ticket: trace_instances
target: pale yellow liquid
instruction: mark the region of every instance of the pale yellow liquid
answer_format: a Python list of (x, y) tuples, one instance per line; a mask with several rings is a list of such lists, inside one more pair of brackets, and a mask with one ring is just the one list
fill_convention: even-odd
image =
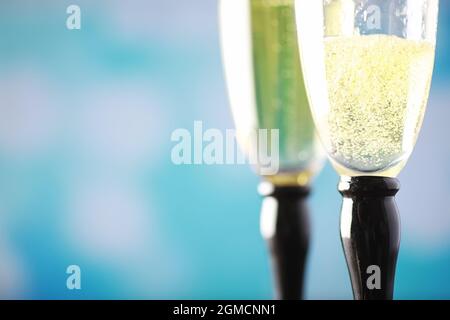
[(331, 37), (325, 39), (326, 76), (329, 96), (329, 113), (317, 122), (321, 128), (322, 138), (335, 167), (341, 175), (363, 175), (397, 176), (413, 149), (422, 123), (428, 97), (434, 60), (434, 45), (425, 41), (420, 42), (403, 39), (394, 36), (378, 35), (369, 36)]

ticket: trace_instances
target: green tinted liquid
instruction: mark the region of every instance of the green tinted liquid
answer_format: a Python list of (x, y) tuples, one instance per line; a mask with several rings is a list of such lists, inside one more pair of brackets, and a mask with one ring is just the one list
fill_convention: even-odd
[(316, 161), (318, 157), (318, 151), (314, 125), (308, 103), (300, 62), (295, 21), (294, 0), (251, 0), (251, 13), (253, 56), (253, 65), (255, 81), (258, 127), (266, 129), (279, 129), (280, 141), (280, 167), (282, 172), (292, 172), (311, 171), (312, 162)]

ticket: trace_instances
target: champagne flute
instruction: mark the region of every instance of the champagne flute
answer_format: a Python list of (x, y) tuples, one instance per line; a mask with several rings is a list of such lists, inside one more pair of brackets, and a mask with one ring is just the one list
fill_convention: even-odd
[(296, 11), (300, 53), (306, 85), (313, 115), (323, 145), (334, 167), (341, 177), (339, 190), (343, 196), (341, 219), (341, 238), (350, 274), (355, 299), (392, 299), (396, 264), (400, 240), (399, 216), (394, 197), (400, 188), (396, 177), (405, 165), (414, 148), (424, 117), (433, 71), (437, 25), (438, 0), (296, 0)]
[(284, 299), (301, 299), (303, 290), (303, 276), (309, 241), (309, 218), (305, 201), (309, 193), (309, 185), (322, 166), (324, 155), (317, 137), (308, 102), (301, 69), (295, 23), (294, 0), (221, 0), (220, 5), (220, 17), (223, 60), (232, 112), (237, 131), (238, 139), (243, 150), (250, 157), (263, 147), (250, 138), (258, 129), (278, 129), (278, 139), (268, 147), (278, 153), (279, 171), (267, 174), (263, 171), (261, 161), (256, 161), (255, 170), (264, 178), (259, 188), (260, 192), (264, 197), (261, 213), (261, 233), (268, 243), (271, 253), (276, 280), (277, 298)]

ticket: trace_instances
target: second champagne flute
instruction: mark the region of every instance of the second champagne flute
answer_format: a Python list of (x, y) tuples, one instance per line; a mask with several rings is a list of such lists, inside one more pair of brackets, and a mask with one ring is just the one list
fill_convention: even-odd
[(298, 48), (294, 9), (294, 0), (221, 0), (220, 7), (221, 33), (223, 57), (230, 102), (240, 144), (245, 153), (250, 156), (258, 153), (262, 146), (248, 138), (261, 129), (277, 129), (279, 138), (269, 146), (272, 152), (278, 152), (279, 172), (267, 174), (263, 172), (261, 162), (256, 163), (255, 169), (264, 178), (259, 188), (264, 198), (261, 213), (261, 233), (268, 243), (271, 252), (276, 281), (277, 292), (276, 297), (282, 299), (298, 299), (302, 297), (304, 271), (309, 241), (309, 221), (306, 199), (309, 193), (310, 182), (320, 169), (323, 162), (323, 153), (317, 138), (309, 107), (302, 75)]

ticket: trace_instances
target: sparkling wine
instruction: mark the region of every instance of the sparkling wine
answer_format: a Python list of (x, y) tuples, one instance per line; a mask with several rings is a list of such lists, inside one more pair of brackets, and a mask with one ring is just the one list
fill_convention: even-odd
[(322, 128), (322, 138), (337, 170), (343, 175), (370, 174), (396, 176), (403, 167), (415, 144), (422, 122), (426, 107), (431, 80), (434, 60), (434, 45), (428, 42), (407, 40), (394, 36), (372, 35), (370, 36), (335, 37), (325, 38), (324, 50), (325, 54), (326, 82), (328, 87), (329, 111), (317, 121)]

